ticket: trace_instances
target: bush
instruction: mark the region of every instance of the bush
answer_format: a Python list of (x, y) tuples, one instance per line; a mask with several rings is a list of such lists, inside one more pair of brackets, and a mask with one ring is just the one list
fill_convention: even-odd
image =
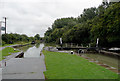
[(7, 42), (2, 41), (2, 45), (3, 47), (6, 43)]

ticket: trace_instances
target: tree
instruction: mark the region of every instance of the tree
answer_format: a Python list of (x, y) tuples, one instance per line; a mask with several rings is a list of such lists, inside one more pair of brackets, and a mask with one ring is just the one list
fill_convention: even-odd
[(102, 16), (101, 15), (98, 19), (97, 17), (97, 23), (96, 20), (93, 22), (96, 22), (96, 24), (94, 24), (91, 30), (91, 36), (92, 34), (94, 41), (98, 36), (100, 39), (100, 46), (109, 47), (116, 46), (120, 46), (120, 41), (119, 43), (120, 39), (120, 25), (119, 21), (120, 23), (120, 18), (119, 14), (120, 10), (120, 3), (115, 3), (117, 4), (114, 4), (109, 7), (105, 10), (103, 14), (101, 14)]
[(86, 21), (94, 18), (97, 14), (96, 11), (97, 13), (97, 9), (94, 7), (90, 7), (92, 8), (84, 9), (83, 14), (82, 13), (79, 17), (78, 15), (78, 21), (79, 23), (86, 22)]
[(15, 33), (16, 34), (11, 33), (9, 34), (2, 34), (2, 42), (8, 44), (19, 42), (26, 42), (34, 40), (33, 39), (33, 38), (26, 36), (28, 35), (22, 34), (22, 35)]
[(99, 46), (105, 47), (109, 47), (116, 46), (120, 47), (120, 7), (120, 3), (117, 3), (109, 4), (106, 3), (101, 5), (97, 8), (93, 7), (85, 9), (84, 10), (82, 14), (76, 18), (70, 17), (66, 18), (62, 18), (55, 20), (55, 21), (52, 26), (52, 28), (50, 28), (46, 31), (45, 36), (46, 41), (49, 42), (54, 42), (58, 43), (59, 42), (59, 38), (63, 37), (63, 42), (66, 43), (75, 43), (84, 44), (86, 45), (90, 43), (91, 43), (94, 47), (96, 43), (96, 39), (99, 38)]
[(37, 34), (34, 36), (35, 40), (40, 40), (40, 36), (41, 35)]

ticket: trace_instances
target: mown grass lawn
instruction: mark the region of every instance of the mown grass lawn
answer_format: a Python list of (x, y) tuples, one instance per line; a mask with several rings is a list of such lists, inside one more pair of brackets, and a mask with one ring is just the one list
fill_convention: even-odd
[(46, 66), (47, 71), (44, 72), (46, 78), (49, 79), (116, 79), (118, 78), (118, 74), (115, 73), (109, 70), (105, 69), (105, 68), (94, 63), (92, 63), (85, 59), (81, 57), (76, 55), (72, 55), (65, 53), (54, 52), (46, 51), (44, 50), (43, 52), (45, 56), (45, 60)]
[(16, 53), (20, 51), (16, 50), (14, 52), (14, 49), (10, 47), (6, 47), (6, 48), (0, 51), (0, 61), (6, 58), (3, 57), (6, 56), (11, 55), (11, 53)]

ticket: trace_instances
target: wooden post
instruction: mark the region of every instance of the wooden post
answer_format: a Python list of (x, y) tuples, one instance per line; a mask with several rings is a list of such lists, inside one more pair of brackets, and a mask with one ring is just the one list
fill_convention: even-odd
[(2, 17), (4, 18), (5, 28), (5, 35), (7, 32), (7, 24), (6, 26), (7, 21), (6, 23), (7, 17)]
[(5, 61), (5, 65), (6, 67), (6, 63)]
[(7, 29), (6, 25), (7, 21), (6, 23), (7, 17), (2, 17), (4, 18), (5, 28), (5, 34), (8, 32), (6, 31)]

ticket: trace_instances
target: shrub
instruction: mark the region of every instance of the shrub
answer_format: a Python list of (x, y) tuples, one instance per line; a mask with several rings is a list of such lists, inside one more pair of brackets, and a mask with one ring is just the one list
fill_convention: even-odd
[(2, 45), (3, 47), (6, 43), (7, 42), (2, 41)]

